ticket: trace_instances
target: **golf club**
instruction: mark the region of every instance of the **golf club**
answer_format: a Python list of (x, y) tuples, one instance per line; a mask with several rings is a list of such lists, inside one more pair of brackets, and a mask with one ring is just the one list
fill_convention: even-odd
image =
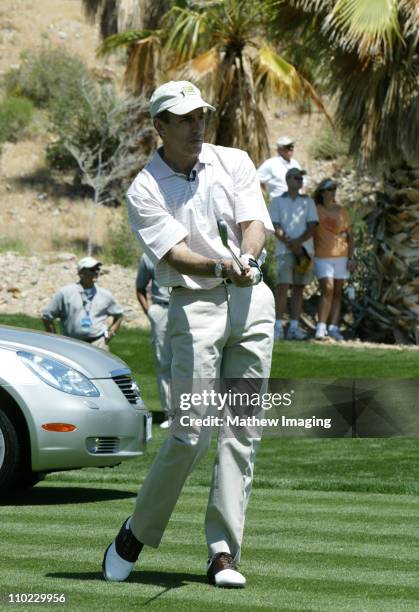
[(217, 224), (219, 233), (222, 243), (230, 252), (234, 260), (243, 274), (244, 271), (244, 266), (240, 260), (235, 254), (229, 245), (228, 236), (228, 231), (227, 224), (223, 218), (217, 219)]

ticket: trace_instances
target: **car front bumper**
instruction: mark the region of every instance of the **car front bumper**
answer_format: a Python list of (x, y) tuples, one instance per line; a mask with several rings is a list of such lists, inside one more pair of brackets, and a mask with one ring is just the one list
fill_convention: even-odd
[[(32, 467), (33, 471), (50, 471), (86, 467), (102, 467), (116, 465), (122, 461), (143, 454), (150, 429), (150, 414), (142, 402), (137, 405), (130, 404), (112, 379), (92, 380), (101, 393), (99, 397), (80, 397), (64, 393), (41, 382), (36, 384), (24, 384), (14, 389), (19, 396), (18, 402), (23, 411), (30, 431)], [(74, 431), (65, 432), (49, 431), (43, 427), (52, 423), (63, 423), (75, 426)]]

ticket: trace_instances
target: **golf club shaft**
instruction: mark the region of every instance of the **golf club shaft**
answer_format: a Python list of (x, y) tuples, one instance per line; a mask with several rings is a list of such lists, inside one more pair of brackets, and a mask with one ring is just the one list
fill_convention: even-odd
[(244, 270), (244, 266), (243, 264), (230, 247), (231, 246), (227, 246), (227, 247), (231, 254), (234, 260), (238, 266), (242, 273)]
[(220, 237), (223, 244), (230, 252), (234, 260), (238, 266), (243, 275), (244, 270), (244, 266), (240, 260), (235, 254), (231, 248), (229, 244), (228, 237), (228, 230), (226, 222), (221, 218), (217, 219), (217, 224)]

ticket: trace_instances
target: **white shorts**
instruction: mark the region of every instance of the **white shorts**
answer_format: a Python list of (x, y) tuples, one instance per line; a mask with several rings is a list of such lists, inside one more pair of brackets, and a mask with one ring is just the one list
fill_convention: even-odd
[(326, 278), (343, 279), (349, 278), (349, 273), (347, 266), (348, 257), (342, 257), (320, 258), (314, 257), (314, 272), (318, 279)]

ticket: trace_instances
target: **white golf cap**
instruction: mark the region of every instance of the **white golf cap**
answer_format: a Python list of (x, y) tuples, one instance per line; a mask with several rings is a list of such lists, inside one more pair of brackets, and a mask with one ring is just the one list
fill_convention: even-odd
[(167, 110), (176, 115), (184, 115), (198, 108), (208, 108), (213, 111), (216, 109), (202, 99), (200, 90), (190, 82), (186, 81), (170, 81), (160, 86), (155, 90), (150, 99), (150, 114), (152, 118), (156, 117), (161, 112)]
[(89, 256), (83, 258), (78, 261), (77, 268), (78, 272), (79, 272), (83, 269), (89, 268), (93, 268), (101, 265), (103, 264), (95, 259), (95, 258)]
[(294, 144), (295, 141), (287, 136), (281, 136), (276, 142), (277, 146), (280, 147), (288, 146), (289, 145)]

